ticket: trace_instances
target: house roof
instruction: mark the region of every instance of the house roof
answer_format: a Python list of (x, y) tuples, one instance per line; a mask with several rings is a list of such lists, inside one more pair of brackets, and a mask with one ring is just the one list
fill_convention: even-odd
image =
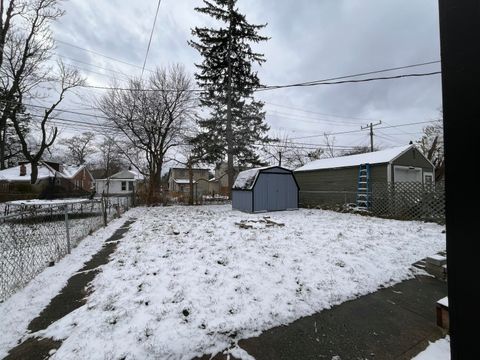
[[(0, 180), (9, 181), (30, 181), (31, 171), (31, 164), (25, 164), (26, 170), (26, 176), (20, 176), (20, 165), (6, 169), (0, 171)], [(55, 170), (54, 170), (47, 166), (42, 164), (38, 166), (38, 180), (40, 180), (55, 176)]]
[[(64, 178), (69, 179), (73, 178), (80, 171), (85, 168), (85, 165), (76, 166), (70, 165), (62, 165), (62, 171), (57, 171), (50, 166), (46, 163), (40, 162), (38, 166), (38, 180), (54, 177), (57, 175)], [(31, 167), (30, 163), (24, 163), (26, 170), (26, 176), (20, 176), (20, 165), (0, 171), (0, 180), (9, 181), (30, 181), (31, 171)]]
[(279, 167), (277, 166), (267, 166), (265, 167), (261, 167), (245, 170), (240, 172), (237, 177), (232, 188), (232, 189), (247, 190), (251, 190), (255, 182), (258, 175), (261, 171), (269, 169)]
[(362, 164), (376, 164), (387, 163), (393, 160), (414, 146), (415, 145), (406, 145), (373, 152), (353, 155), (316, 160), (294, 170), (296, 172), (309, 171), (325, 169), (358, 166)]
[(108, 178), (98, 179), (95, 180), (100, 181), (105, 181), (109, 179), (114, 180), (129, 180), (133, 179), (138, 180), (143, 180), (144, 178), (145, 177), (141, 174), (135, 171), (131, 170), (123, 170), (121, 171), (116, 173), (112, 175)]
[(78, 174), (78, 172), (85, 168), (85, 165), (76, 166), (74, 165), (63, 165), (61, 169), (63, 170), (61, 172), (63, 176), (67, 178), (71, 178)]

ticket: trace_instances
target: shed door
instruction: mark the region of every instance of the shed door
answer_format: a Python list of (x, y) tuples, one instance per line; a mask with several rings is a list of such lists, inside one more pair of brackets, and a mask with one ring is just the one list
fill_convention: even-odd
[(287, 195), (289, 190), (288, 185), (287, 179), (288, 175), (268, 174), (263, 174), (266, 176), (267, 184), (268, 184), (267, 191), (268, 196), (267, 197), (267, 211), (284, 210), (287, 208)]

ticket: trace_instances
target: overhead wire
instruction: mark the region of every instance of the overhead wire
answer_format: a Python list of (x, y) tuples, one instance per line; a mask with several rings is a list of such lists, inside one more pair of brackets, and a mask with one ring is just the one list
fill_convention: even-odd
[(158, 16), (161, 0), (158, 0), (157, 6), (156, 10), (153, 24), (150, 35), (146, 52), (142, 68), (141, 77), (142, 79), (143, 77), (143, 76), (147, 60), (151, 44), (156, 23)]

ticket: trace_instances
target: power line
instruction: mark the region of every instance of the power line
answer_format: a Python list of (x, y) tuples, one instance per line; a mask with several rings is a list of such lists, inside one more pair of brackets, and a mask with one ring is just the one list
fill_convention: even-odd
[[(110, 72), (119, 74), (125, 77), (128, 77), (128, 75), (120, 71), (115, 70), (103, 67), (95, 64), (80, 60), (70, 57), (63, 55), (57, 54), (57, 56), (76, 62), (89, 66), (98, 68)], [(70, 63), (69, 65), (84, 70), (86, 69), (77, 66)], [(102, 75), (107, 76), (109, 75), (104, 74), (100, 74)], [(91, 70), (87, 70), (85, 71), (89, 71)]]
[(158, 0), (157, 8), (156, 11), (153, 24), (151, 31), (149, 40), (146, 52), (145, 57), (142, 68), (141, 77), (142, 79), (145, 68), (145, 67), (149, 52), (154, 31), (155, 27), (161, 2), (161, 0)]
[[(425, 73), (418, 73), (404, 74), (393, 76), (362, 79), (356, 80), (334, 81), (332, 80), (338, 80), (372, 74), (386, 72), (414, 67), (423, 66), (430, 64), (438, 63), (440, 61), (433, 61), (424, 63), (408, 65), (400, 67), (383, 69), (374, 71), (342, 76), (307, 82), (282, 85), (275, 85), (258, 87), (253, 89), (254, 92), (279, 89), (286, 88), (325, 85), (332, 85), (348, 83), (357, 83), (374, 81), (387, 80), (411, 77), (420, 77), (440, 74), (440, 71)], [(87, 85), (83, 85), (80, 87), (88, 88), (92, 88), (106, 90), (133, 91), (151, 91), (155, 92), (170, 91), (178, 91), (173, 89), (134, 89), (130, 88), (108, 87)], [(185, 91), (200, 92), (206, 91), (203, 89), (185, 89)]]
[(268, 102), (263, 102), (268, 105), (280, 107), (303, 112), (326, 116), (339, 118), (350, 119), (366, 121), (373, 120), (368, 118), (352, 117), (347, 116), (330, 114), (313, 111), (284, 105), (276, 104)]
[(350, 75), (346, 75), (337, 77), (329, 78), (318, 80), (313, 81), (287, 85), (280, 85), (281, 88), (286, 86), (290, 87), (295, 86), (309, 86), (309, 84), (313, 84), (322, 83), (328, 81), (339, 80), (349, 78), (362, 76), (369, 75), (386, 72), (394, 71), (404, 69), (429, 65), (433, 64), (440, 63), (440, 60), (432, 61), (414, 64), (397, 67), (388, 68), (379, 70), (377, 70)]
[[(433, 120), (429, 121), (426, 121), (409, 123), (405, 124), (388, 126), (380, 127), (378, 129), (396, 128), (401, 127), (414, 125), (421, 124), (431, 123), (439, 121), (440, 120)], [(326, 135), (337, 135), (353, 133), (361, 132), (364, 130), (352, 130), (350, 131), (346, 131), (334, 133), (329, 133)], [(313, 138), (323, 136), (326, 134), (324, 133), (321, 134), (304, 136), (300, 137), (291, 138), (292, 140), (299, 139)]]
[(358, 83), (375, 81), (396, 79), (412, 77), (419, 77), (430, 76), (434, 75), (441, 74), (441, 71), (435, 71), (437, 72), (421, 73), (417, 73), (405, 74), (393, 76), (381, 77), (353, 80), (331, 81), (327, 81), (303, 83), (286, 85), (272, 86), (266, 86), (262, 88), (259, 88), (253, 91), (264, 91), (295, 87), (307, 87), (323, 85), (331, 85), (351, 83)]
[[(75, 45), (72, 44), (65, 41), (59, 40), (57, 38), (56, 42), (61, 43), (68, 46), (82, 50), (111, 60), (140, 69), (142, 69), (142, 67), (138, 65), (133, 64), (107, 55), (105, 55), (99, 52), (85, 48)], [(149, 69), (144, 69), (150, 72), (153, 72), (153, 70)]]
[[(286, 114), (274, 112), (275, 113), (268, 113), (267, 111), (267, 116), (284, 118), (289, 119), (293, 119), (298, 121), (303, 122), (314, 124), (318, 124), (323, 123), (333, 124), (345, 127), (356, 126), (360, 125), (358, 123), (348, 122), (343, 122), (332, 120), (317, 118), (301, 117), (303, 116), (292, 114)], [(312, 120), (313, 121), (308, 121), (308, 120)]]

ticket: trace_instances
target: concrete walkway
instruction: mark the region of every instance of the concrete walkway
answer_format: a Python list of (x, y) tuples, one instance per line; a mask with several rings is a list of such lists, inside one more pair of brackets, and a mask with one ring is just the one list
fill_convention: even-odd
[[(28, 324), (28, 329), (31, 334), (47, 328), (51, 324), (65, 316), (71, 312), (85, 304), (88, 296), (87, 289), (88, 284), (93, 280), (100, 270), (100, 266), (109, 262), (111, 254), (116, 250), (118, 243), (134, 221), (133, 219), (127, 221), (108, 238), (103, 246), (90, 260), (85, 263), (83, 267), (68, 280), (67, 284), (58, 295), (53, 298), (44, 310)], [(61, 346), (62, 342), (46, 338), (30, 337), (14, 348), (10, 350), (5, 360), (28, 360), (45, 359), (49, 357), (49, 353), (56, 350)]]
[[(447, 287), (446, 283), (430, 276), (419, 276), (418, 277), (341, 304), (332, 308), (298, 320), (286, 326), (277, 327), (266, 331), (257, 337), (239, 341), (239, 346), (258, 360), (333, 359), (337, 360), (366, 359), (410, 359), (427, 347), (429, 341), (435, 341), (446, 334), (437, 326), (435, 307), (438, 300), (447, 295)], [(236, 359), (230, 355), (219, 354), (211, 359)], [(205, 355), (200, 360), (206, 360), (212, 357)]]

